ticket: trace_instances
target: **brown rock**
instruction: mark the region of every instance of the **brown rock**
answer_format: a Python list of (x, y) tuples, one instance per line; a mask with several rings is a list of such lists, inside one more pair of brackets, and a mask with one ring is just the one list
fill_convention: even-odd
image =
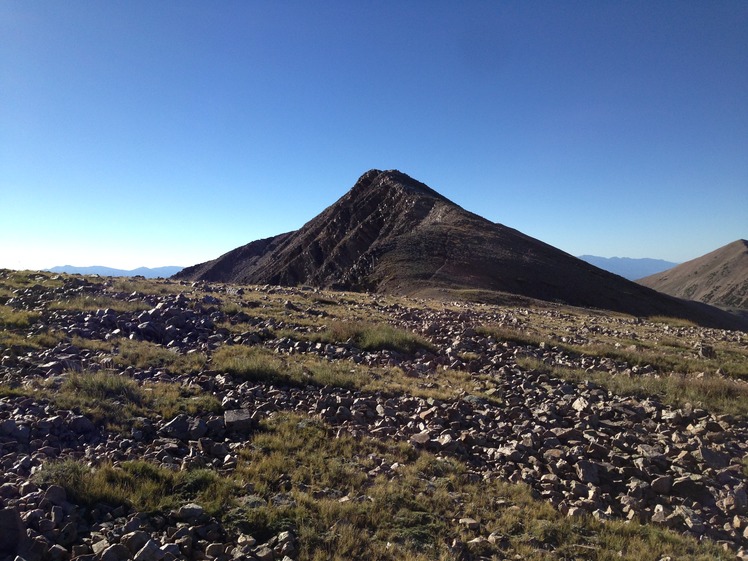
[(273, 561), (275, 556), (274, 552), (271, 548), (266, 545), (262, 545), (254, 551), (254, 556), (260, 561)]
[(594, 485), (599, 484), (599, 469), (598, 464), (585, 460), (580, 460), (575, 467), (579, 480), (583, 483), (590, 483)]
[(134, 531), (122, 536), (119, 542), (127, 547), (131, 554), (135, 554), (137, 552), (148, 542), (149, 538), (148, 534), (143, 531)]
[(232, 409), (224, 412), (224, 420), (227, 432), (246, 433), (252, 430), (254, 426), (253, 414), (251, 410), (247, 409)]
[(53, 504), (58, 506), (62, 506), (67, 500), (67, 496), (66, 492), (64, 488), (58, 485), (52, 485), (47, 488), (43, 497), (48, 500)]
[(92, 544), (92, 549), (93, 553), (98, 555), (100, 554), (111, 545), (109, 541), (105, 539), (100, 539)]
[(420, 445), (424, 445), (431, 440), (431, 434), (427, 431), (423, 431), (423, 432), (415, 434), (410, 437), (411, 442)]
[(721, 469), (728, 466), (730, 458), (728, 454), (723, 453), (716, 451), (704, 446), (702, 446), (696, 450), (695, 455), (697, 459), (701, 459), (710, 467), (716, 469)]
[(662, 495), (667, 495), (670, 493), (673, 481), (673, 478), (670, 476), (662, 476), (654, 479), (651, 483), (651, 489), (656, 493)]

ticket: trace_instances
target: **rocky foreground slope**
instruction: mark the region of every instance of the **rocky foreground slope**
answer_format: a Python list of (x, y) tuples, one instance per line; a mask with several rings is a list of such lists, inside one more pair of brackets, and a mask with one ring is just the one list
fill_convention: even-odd
[(476, 296), (500, 298), (507, 294), (579, 306), (592, 307), (644, 316), (663, 315), (686, 318), (705, 325), (728, 328), (745, 328), (747, 324), (711, 306), (681, 300), (655, 291), (593, 266), (541, 241), (467, 211), (424, 184), (396, 170), (370, 170), (341, 198), (298, 230), (251, 242), (211, 261), (186, 268), (174, 277), (181, 280), (335, 288), (412, 296), (448, 294), (470, 299)]
[[(564, 377), (562, 373), (644, 381), (678, 376), (660, 365), (637, 364), (592, 351), (604, 342), (620, 341), (635, 354), (656, 344), (677, 348), (704, 372), (700, 376), (741, 402), (748, 393), (724, 368), (745, 373), (746, 333), (652, 323), (629, 317), (606, 317), (552, 307), (534, 310), (399, 300), (272, 287), (240, 289), (225, 285), (190, 285), (164, 281), (146, 291), (108, 281), (31, 275), (23, 284), (4, 289), (0, 373), (0, 559), (53, 560), (129, 560), (210, 559), (289, 560), (313, 558), (313, 550), (293, 519), (281, 530), (259, 532), (238, 526), (194, 503), (179, 504), (167, 512), (142, 512), (129, 503), (85, 505), (64, 483), (43, 478), (50, 465), (68, 459), (104, 470), (138, 460), (176, 472), (205, 469), (228, 476), (238, 470), (261, 422), (290, 411), (323, 424), (331, 436), (405, 443), (416, 450), (463, 463), (463, 478), (488, 490), (504, 481), (527, 484), (535, 495), (569, 519), (640, 522), (724, 546), (725, 555), (742, 557), (748, 545), (748, 479), (743, 461), (748, 453), (748, 425), (743, 416), (684, 402), (665, 403), (671, 396), (620, 395), (597, 383)], [(114, 405), (122, 410), (108, 426), (100, 413), (60, 406), (59, 396), (75, 374), (108, 373), (134, 381), (141, 387), (172, 383), (194, 398), (209, 396), (221, 405), (207, 410), (183, 409), (168, 416), (126, 418), (124, 393)], [(554, 541), (533, 540), (529, 549), (517, 549), (511, 529), (463, 516), (456, 505), (453, 523), (445, 519), (447, 556), (464, 559), (555, 558)], [(263, 493), (248, 487), (236, 497), (248, 517), (253, 508), (294, 510), (300, 500), (368, 501), (333, 488), (312, 489), (290, 477), (273, 482)], [(381, 319), (402, 332), (419, 334), (421, 344), (406, 351), (360, 344), (354, 338), (325, 342), (314, 337), (337, 320), (344, 322)], [(169, 350), (181, 360), (200, 355), (206, 359), (195, 368), (177, 368), (177, 362), (123, 366), (125, 343)], [(224, 351), (252, 349), (285, 366), (247, 375), (218, 361)], [(374, 455), (367, 459), (364, 479), (397, 481), (405, 467)], [(339, 367), (342, 383), (320, 385), (315, 368), (321, 364)], [(600, 559), (601, 552), (582, 545), (575, 558)], [(307, 384), (287, 375), (297, 362)], [(33, 313), (27, 324), (18, 316), (24, 312)], [(19, 274), (5, 272), (6, 285)], [(509, 508), (500, 500), (491, 509)]]

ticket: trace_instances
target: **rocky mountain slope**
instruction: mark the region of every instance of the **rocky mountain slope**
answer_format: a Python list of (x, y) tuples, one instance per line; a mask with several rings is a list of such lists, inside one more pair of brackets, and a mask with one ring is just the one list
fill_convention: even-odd
[(298, 285), (368, 291), (390, 294), (466, 297), (507, 294), (617, 311), (643, 316), (663, 315), (688, 318), (702, 323), (732, 327), (743, 324), (717, 310), (671, 298), (597, 268), (551, 246), (503, 225), (493, 223), (463, 209), (425, 185), (398, 171), (371, 170), (362, 176), (348, 193), (298, 230), (247, 244), (211, 261), (184, 269), (174, 278), (251, 284)]
[(663, 272), (638, 280), (640, 284), (676, 297), (698, 301), (716, 306), (748, 311), (748, 240), (737, 240), (712, 252)]
[(550, 305), (543, 308), (504, 307), (284, 288), (23, 275), (0, 272), (0, 560), (156, 561), (195, 560), (302, 561), (321, 558), (425, 561), (434, 558), (486, 561), (493, 559), (683, 559), (748, 558), (748, 479), (743, 461), (748, 451), (745, 333), (653, 322)]

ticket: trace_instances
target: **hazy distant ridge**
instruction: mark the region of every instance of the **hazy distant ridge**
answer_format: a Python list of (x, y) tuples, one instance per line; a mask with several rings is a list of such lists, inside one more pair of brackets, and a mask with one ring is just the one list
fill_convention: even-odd
[(581, 255), (579, 258), (595, 266), (621, 276), (630, 280), (636, 280), (648, 276), (662, 272), (678, 265), (678, 263), (658, 259), (644, 258), (638, 258), (616, 257), (608, 258), (590, 255)]
[(153, 268), (142, 267), (130, 270), (119, 269), (102, 266), (96, 266), (80, 267), (69, 265), (55, 266), (47, 271), (56, 273), (60, 273), (109, 276), (127, 276), (127, 277), (140, 275), (147, 278), (169, 277), (181, 271), (184, 267), (176, 266), (168, 266)]

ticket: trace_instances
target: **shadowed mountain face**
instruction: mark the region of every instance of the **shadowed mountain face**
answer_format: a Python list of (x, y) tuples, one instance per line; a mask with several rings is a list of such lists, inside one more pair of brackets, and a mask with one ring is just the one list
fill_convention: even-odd
[(721, 307), (748, 310), (748, 240), (737, 240), (712, 252), (663, 272), (638, 280), (641, 284), (673, 296), (694, 300)]
[(398, 171), (371, 170), (362, 176), (348, 193), (297, 231), (254, 242), (231, 251), (215, 260), (183, 269), (175, 278), (253, 284), (307, 285), (354, 290), (368, 290), (390, 294), (469, 296), (476, 293), (504, 293), (579, 306), (599, 308), (646, 316), (661, 315), (684, 317), (716, 325), (728, 321), (718, 310), (677, 300), (602, 270), (540, 241), (505, 226), (491, 222), (461, 208), (425, 185)]

